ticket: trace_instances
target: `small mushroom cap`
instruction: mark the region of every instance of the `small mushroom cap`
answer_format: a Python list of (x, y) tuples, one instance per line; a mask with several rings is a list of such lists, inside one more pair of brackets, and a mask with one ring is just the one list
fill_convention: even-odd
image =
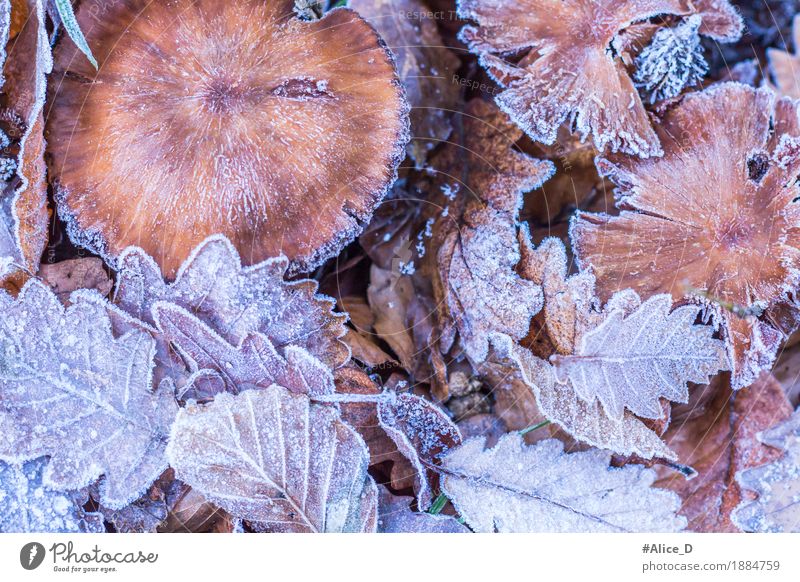
[(319, 21), (307, 22), (295, 18), (291, 0), (117, 0), (83, 0), (76, 17), (100, 66), (97, 72), (69, 41), (57, 46), (47, 126), (51, 172), (62, 217), (68, 222), (72, 239), (113, 261), (126, 246), (137, 245), (152, 255), (170, 278), (195, 245), (213, 233), (223, 233), (234, 243), (245, 262), (254, 263), (282, 253), (292, 259), (292, 271), (308, 271), (336, 253), (355, 236), (392, 183), (408, 137), (408, 108), (391, 56), (372, 27), (349, 9), (335, 9)]

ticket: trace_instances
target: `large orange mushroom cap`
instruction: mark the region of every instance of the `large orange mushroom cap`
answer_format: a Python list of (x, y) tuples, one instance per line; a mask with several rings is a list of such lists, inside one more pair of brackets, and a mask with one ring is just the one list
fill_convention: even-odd
[(293, 272), (311, 270), (354, 238), (395, 178), (408, 136), (408, 108), (391, 56), (372, 27), (350, 9), (335, 9), (318, 21), (306, 22), (295, 17), (291, 0), (94, 0), (83, 0), (76, 17), (100, 66), (97, 72), (69, 41), (57, 47), (47, 123), (51, 173), (60, 209), (74, 240), (112, 260), (125, 248), (136, 244), (154, 257), (167, 276), (173, 276), (193, 247), (213, 233), (223, 233), (234, 243), (245, 261), (253, 263), (282, 253), (291, 259)]

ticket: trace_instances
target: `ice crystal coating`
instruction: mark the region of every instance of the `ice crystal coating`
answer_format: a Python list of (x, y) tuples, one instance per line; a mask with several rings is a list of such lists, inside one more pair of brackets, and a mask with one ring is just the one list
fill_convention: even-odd
[(664, 415), (659, 399), (663, 397), (676, 402), (686, 402), (688, 398), (687, 381), (703, 384), (719, 371), (727, 368), (724, 343), (712, 337), (713, 327), (694, 324), (700, 310), (696, 305), (681, 306), (671, 312), (672, 296), (665, 294), (652, 297), (628, 315), (621, 309), (611, 309), (602, 323), (581, 337), (573, 354), (567, 355), (556, 354), (552, 358), (557, 380), (562, 384), (570, 381), (580, 396), (589, 403), (596, 397), (611, 417), (621, 419), (625, 407), (638, 416), (655, 419)]
[[(696, 9), (685, 0), (526, 0), (508, 3), (496, 0), (461, 0), (458, 5), (459, 15), (479, 23), (462, 28), (461, 38), (505, 89), (496, 98), (498, 105), (532, 138), (546, 144), (554, 144), (558, 128), (565, 124), (575, 128), (583, 139), (591, 136), (597, 148), (602, 150), (607, 146), (613, 150), (644, 157), (661, 155), (661, 149), (642, 103), (622, 60), (616, 57), (611, 45), (619, 33), (633, 23), (661, 14), (688, 15)], [(701, 33), (723, 40), (735, 40), (741, 32), (741, 23), (735, 13), (726, 0), (703, 2)]]
[(399, 394), (378, 403), (378, 418), (381, 427), (396, 444), (398, 449), (411, 463), (417, 474), (418, 485), (415, 491), (420, 509), (427, 510), (433, 500), (431, 482), (436, 476), (435, 466), (440, 464), (442, 458), (448, 451), (463, 441), (459, 430), (449, 417), (432, 403), (418, 396), (411, 394)]
[(185, 309), (207, 324), (231, 344), (238, 345), (251, 333), (264, 334), (279, 351), (290, 345), (303, 348), (330, 367), (342, 366), (349, 358), (349, 350), (341, 340), (345, 333), (346, 316), (332, 312), (336, 301), (317, 293), (318, 284), (312, 280), (285, 281), (288, 260), (280, 256), (249, 267), (242, 267), (239, 255), (229, 241), (221, 236), (212, 236), (199, 245), (180, 268), (173, 283), (165, 283), (158, 265), (142, 249), (134, 247), (124, 250), (119, 259), (119, 272), (115, 300), (121, 309), (146, 323), (154, 325), (153, 306), (158, 301), (168, 302)]
[(101, 500), (107, 507), (119, 509), (140, 495), (166, 467), (164, 452), (169, 427), (178, 409), (171, 393), (167, 389), (152, 390), (151, 384), (155, 346), (150, 335), (135, 330), (115, 339), (105, 309), (98, 303), (77, 300), (75, 304), (65, 310), (51, 291), (35, 280), (26, 284), (16, 301), (4, 293), (0, 298), (0, 313), (4, 324), (0, 333), (0, 459), (10, 462), (21, 462), (45, 455), (52, 457), (43, 474), (43, 484), (61, 490), (78, 490), (102, 475)]
[(396, 496), (391, 493), (384, 486), (379, 486), (379, 506), (378, 533), (469, 533), (468, 529), (451, 516), (445, 515), (434, 515), (422, 512), (415, 512), (410, 509), (411, 498)]
[(779, 459), (771, 463), (737, 473), (737, 480), (742, 487), (758, 494), (757, 500), (743, 502), (732, 515), (732, 520), (743, 530), (753, 532), (800, 532), (800, 409), (786, 421), (764, 432), (759, 438), (764, 444), (784, 450), (785, 454)]
[(708, 65), (704, 57), (698, 31), (702, 22), (700, 15), (694, 15), (672, 28), (664, 28), (657, 31), (650, 43), (635, 60), (636, 70), (633, 77), (637, 88), (642, 89), (649, 97), (650, 103), (678, 96), (684, 88), (699, 84), (708, 71)]
[(534, 284), (521, 278), (514, 270), (520, 256), (516, 238), (519, 227), (518, 213), (522, 205), (523, 194), (538, 187), (553, 174), (554, 167), (551, 162), (536, 159), (515, 150), (512, 146), (522, 135), (495, 106), (483, 101), (473, 100), (466, 107), (465, 143), (461, 146), (452, 146), (435, 165), (448, 175), (459, 176), (462, 166), (467, 167), (462, 196), (464, 207), (459, 217), (441, 219), (443, 238), (435, 256), (446, 312), (443, 324), (445, 336), (453, 325), (458, 330), (463, 348), (474, 362), (482, 362), (487, 357), (490, 333), (504, 333), (518, 339), (527, 333), (530, 320), (542, 307), (541, 290)]
[(473, 438), (449, 453), (444, 460), (443, 489), (460, 514), (475, 532), (676, 532), (685, 528), (685, 519), (676, 515), (681, 500), (674, 493), (650, 487), (655, 479), (655, 471), (631, 464), (621, 468), (609, 468), (611, 454), (607, 451), (595, 450), (566, 454), (560, 441), (549, 439), (527, 447), (519, 434), (511, 433), (502, 437), (492, 449), (484, 449), (485, 438)]
[(0, 533), (76, 533), (83, 532), (100, 533), (105, 532), (102, 515), (95, 513), (86, 512), (81, 505), (86, 502), (87, 495), (75, 492), (63, 492), (55, 490), (43, 483), (42, 474), (47, 462), (44, 457), (18, 465), (6, 464), (0, 460)]
[(278, 385), (266, 389), (246, 391), (236, 396), (223, 393), (207, 406), (181, 410), (173, 426), (167, 454), (178, 477), (234, 516), (258, 522), (271, 531), (288, 532), (375, 532), (377, 521), (377, 492), (375, 484), (367, 473), (369, 457), (365, 444), (355, 431), (341, 421), (335, 407), (313, 404), (306, 395), (293, 394)]
[[(721, 322), (731, 363), (735, 389), (749, 385), (771, 364), (783, 336), (797, 326), (797, 317), (778, 322), (773, 311), (791, 302), (788, 296), (800, 282), (800, 207), (794, 202), (800, 193), (795, 179), (800, 171), (800, 132), (796, 104), (783, 99), (776, 104), (772, 92), (735, 83), (723, 83), (686, 97), (678, 106), (667, 112), (657, 129), (665, 152), (663, 158), (644, 160), (614, 156), (598, 159), (598, 168), (616, 183), (620, 216), (579, 213), (571, 227), (571, 238), (581, 267), (594, 269), (601, 297), (606, 298), (618, 289), (633, 288), (644, 298), (669, 292), (676, 301), (688, 296), (707, 305)], [(731, 118), (746, 120), (732, 125)]]
[(800, 14), (793, 19), (792, 37), (795, 54), (773, 48), (767, 49), (767, 55), (770, 69), (775, 87), (780, 95), (794, 99), (800, 98), (800, 56), (798, 52), (800, 48)]
[(139, 245), (154, 258), (168, 276), (173, 276), (192, 248), (211, 234), (225, 233), (250, 264), (281, 254), (290, 257), (292, 271), (308, 271), (336, 253), (356, 235), (393, 181), (408, 138), (408, 108), (391, 56), (372, 27), (354, 12), (341, 7), (312, 22), (295, 18), (292, 0), (155, 0), (87, 0), (80, 4), (76, 18), (101, 67), (97, 72), (70, 42), (58, 45), (48, 126), (51, 175), (57, 187), (60, 213), (68, 221), (73, 239), (113, 260), (129, 245)]
[[(21, 121), (23, 132), (19, 142), (15, 163), (19, 181), (14, 180), (0, 192), (0, 263), (5, 262), (10, 267), (0, 274), (0, 285), (11, 279), (9, 287), (20, 288), (26, 277), (25, 272), (36, 272), (47, 240), (48, 213), (46, 168), (44, 157), (45, 143), (42, 111), (46, 92), (47, 76), (52, 70), (52, 58), (46, 23), (44, 0), (25, 0), (21, 5), (28, 10), (21, 22), (15, 22), (22, 14), (17, 8), (9, 15), (10, 4), (4, 3), (5, 10), (0, 15), (0, 64), (2, 68), (0, 110), (7, 116)], [(14, 41), (6, 46), (10, 33), (14, 33)], [(19, 29), (8, 31), (16, 23), (22, 25)]]
[(301, 347), (287, 346), (281, 355), (266, 336), (259, 334), (247, 335), (238, 346), (232, 345), (187, 311), (170, 303), (158, 302), (152, 307), (153, 316), (165, 339), (175, 346), (189, 366), (192, 375), (180, 393), (182, 399), (204, 400), (223, 390), (235, 394), (244, 390), (266, 388), (273, 384), (278, 384), (296, 393), (312, 395), (332, 394), (335, 390), (331, 370)]

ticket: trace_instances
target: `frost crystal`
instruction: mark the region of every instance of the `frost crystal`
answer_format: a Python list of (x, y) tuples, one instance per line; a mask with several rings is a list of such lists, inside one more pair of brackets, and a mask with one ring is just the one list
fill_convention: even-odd
[(595, 450), (566, 454), (560, 441), (549, 439), (527, 447), (519, 434), (511, 433), (502, 437), (494, 448), (484, 450), (485, 438), (473, 438), (449, 453), (443, 461), (443, 490), (470, 527), (477, 532), (675, 532), (685, 528), (685, 519), (676, 515), (681, 500), (674, 493), (650, 487), (655, 479), (655, 471), (636, 465), (614, 468), (609, 467), (611, 454), (607, 451)]
[(369, 455), (364, 442), (355, 431), (341, 421), (335, 407), (311, 403), (307, 396), (293, 394), (276, 384), (264, 390), (244, 392), (236, 396), (222, 394), (206, 407), (182, 409), (173, 427), (167, 454), (179, 478), (234, 516), (262, 524), (267, 530), (281, 532), (375, 532), (377, 521), (377, 492), (375, 484), (367, 473)]
[(82, 506), (87, 501), (87, 495), (76, 492), (63, 492), (54, 490), (43, 483), (42, 474), (47, 462), (44, 457), (20, 465), (11, 465), (0, 461), (0, 533), (75, 533), (82, 532), (101, 533), (105, 531), (102, 515), (86, 512)]
[(65, 310), (51, 291), (34, 279), (26, 285), (16, 301), (4, 294), (0, 296), (0, 318), (5, 322), (0, 332), (0, 459), (10, 462), (24, 462), (47, 454), (52, 458), (44, 470), (42, 481), (46, 486), (62, 490), (76, 490), (86, 486), (102, 474), (101, 499), (106, 506), (117, 510), (139, 496), (166, 467), (164, 452), (169, 427), (178, 409), (171, 392), (162, 389), (152, 392), (151, 383), (155, 345), (150, 336), (144, 332), (132, 331), (118, 338), (114, 337), (105, 309), (97, 303), (80, 301)]
[(637, 88), (642, 89), (649, 97), (650, 103), (678, 96), (684, 88), (699, 84), (708, 70), (708, 65), (703, 55), (703, 50), (698, 32), (703, 19), (698, 15), (694, 15), (673, 28), (664, 28), (657, 31), (651, 42), (636, 59), (634, 78)]

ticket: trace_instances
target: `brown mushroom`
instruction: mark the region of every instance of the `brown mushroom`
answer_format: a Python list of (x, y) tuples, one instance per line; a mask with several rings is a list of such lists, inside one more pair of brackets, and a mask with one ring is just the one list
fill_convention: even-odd
[(110, 4), (102, 0), (83, 0), (76, 17), (100, 66), (97, 72), (69, 41), (57, 47), (47, 123), (51, 173), (60, 213), (76, 242), (99, 253), (111, 262), (126, 246), (138, 245), (155, 258), (170, 278), (193, 247), (212, 233), (223, 233), (234, 243), (246, 262), (254, 263), (282, 253), (292, 261), (292, 272), (311, 270), (338, 251), (355, 236), (392, 183), (408, 137), (408, 107), (390, 55), (375, 30), (352, 10), (336, 8), (319, 20), (308, 22), (294, 17), (292, 0), (120, 0)]

